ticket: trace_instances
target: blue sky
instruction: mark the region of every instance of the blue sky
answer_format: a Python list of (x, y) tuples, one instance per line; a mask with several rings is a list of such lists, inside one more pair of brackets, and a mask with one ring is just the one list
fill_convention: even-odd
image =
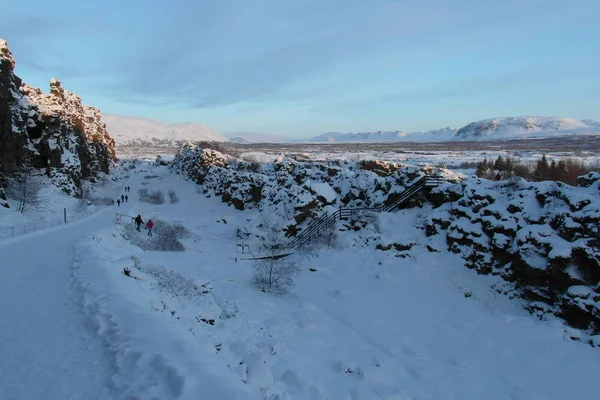
[(600, 0), (418, 0), (197, 0), (11, 1), (0, 12), (0, 36), (8, 41), (17, 62), (17, 72), (27, 83), (47, 90), (49, 79), (55, 75), (67, 88), (104, 112), (153, 118), (169, 122), (200, 122), (220, 132), (257, 132), (287, 136), (307, 136), (330, 131), (351, 132), (386, 130), (424, 131), (448, 126), (457, 128), (471, 121), (501, 116), (537, 115), (600, 119)]

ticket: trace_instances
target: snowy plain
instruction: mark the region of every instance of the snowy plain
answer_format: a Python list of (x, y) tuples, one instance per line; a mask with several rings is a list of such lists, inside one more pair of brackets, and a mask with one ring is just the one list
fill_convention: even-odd
[[(254, 210), (238, 211), (217, 199), (198, 194), (199, 187), (162, 167), (145, 166), (122, 182), (131, 185), (130, 200), (124, 207), (109, 207), (83, 222), (0, 242), (4, 273), (1, 283), (3, 324), (0, 333), (0, 398), (272, 399), (546, 399), (593, 398), (600, 388), (600, 360), (597, 349), (571, 339), (574, 333), (559, 320), (541, 322), (524, 310), (519, 301), (497, 293), (489, 287), (499, 282), (498, 277), (478, 275), (466, 268), (457, 254), (428, 252), (422, 232), (414, 227), (427, 208), (380, 214), (379, 233), (383, 242), (415, 242), (405, 258), (364, 245), (360, 232), (340, 231), (333, 247), (325, 246), (291, 256), (300, 268), (295, 287), (286, 296), (262, 293), (251, 284), (252, 262), (246, 259), (256, 254), (255, 244), (237, 236), (239, 231), (257, 232), (265, 218)], [(144, 230), (136, 233), (127, 216), (139, 215), (157, 221), (155, 235), (160, 235), (160, 221), (182, 224), (189, 233), (182, 239), (185, 252), (162, 252), (142, 250), (144, 242), (154, 240)], [(137, 201), (137, 189), (176, 191), (179, 202), (153, 205)], [(46, 257), (41, 258), (29, 250), (35, 247)], [(115, 212), (126, 214), (117, 225)], [(241, 251), (241, 244), (249, 244), (251, 252)], [(126, 267), (133, 277), (123, 275)]]

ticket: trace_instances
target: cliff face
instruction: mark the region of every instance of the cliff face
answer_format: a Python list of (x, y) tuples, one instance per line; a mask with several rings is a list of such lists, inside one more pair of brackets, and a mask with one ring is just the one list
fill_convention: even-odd
[(52, 79), (50, 83), (50, 91), (47, 95), (39, 89), (26, 85), (14, 73), (15, 62), (5, 40), (0, 40), (0, 173), (9, 174), (23, 162), (26, 155), (30, 156), (34, 167), (43, 169), (55, 184), (71, 195), (79, 194), (82, 179), (93, 179), (100, 172), (108, 173), (111, 162), (115, 160), (115, 143), (106, 130), (106, 126), (101, 120), (101, 115), (98, 109), (83, 105), (80, 97), (64, 89), (58, 80)]

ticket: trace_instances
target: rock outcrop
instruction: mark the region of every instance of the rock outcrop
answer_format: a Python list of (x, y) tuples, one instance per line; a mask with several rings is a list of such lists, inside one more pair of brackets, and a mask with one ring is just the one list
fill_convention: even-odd
[(548, 312), (562, 318), (574, 327), (598, 334), (600, 330), (600, 202), (599, 196), (600, 173), (591, 173), (579, 179), (583, 186), (575, 187), (555, 182), (530, 182), (515, 180), (494, 182), (483, 179), (468, 179), (459, 184), (442, 186), (431, 192), (430, 199), (436, 207), (424, 227), (427, 236), (444, 235), (448, 250), (462, 256), (466, 266), (482, 274), (498, 275), (510, 283), (497, 289), (506, 293), (513, 293), (527, 300), (527, 309), (542, 319)]
[[(263, 163), (244, 161), (208, 148), (204, 148), (188, 143), (178, 153), (171, 164), (171, 169), (202, 185), (204, 193), (208, 196), (217, 196), (238, 209), (256, 208), (279, 217), (282, 222), (282, 228), (288, 236), (293, 236), (302, 230), (305, 224), (320, 216), (325, 212), (330, 212), (342, 207), (380, 207), (394, 202), (403, 190), (426, 173), (431, 171), (433, 167), (420, 167), (394, 163), (374, 161), (355, 162), (339, 160), (322, 161), (318, 162), (308, 161), (292, 156), (283, 156), (271, 162)], [(418, 197), (411, 201), (415, 204), (424, 201)]]
[(39, 89), (26, 85), (14, 73), (15, 62), (5, 40), (0, 40), (0, 173), (9, 174), (25, 161), (25, 155), (37, 169), (42, 169), (51, 178), (52, 182), (71, 195), (80, 195), (82, 178), (92, 180), (100, 173), (108, 173), (111, 163), (116, 160), (114, 140), (109, 136), (98, 109), (83, 105), (80, 97), (64, 89), (58, 80), (52, 79), (50, 83), (50, 92), (46, 95)]

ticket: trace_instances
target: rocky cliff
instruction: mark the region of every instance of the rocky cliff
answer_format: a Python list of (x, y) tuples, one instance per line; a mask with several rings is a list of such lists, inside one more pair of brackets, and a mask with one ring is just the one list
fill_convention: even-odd
[(526, 308), (541, 319), (553, 314), (564, 319), (573, 326), (596, 334), (600, 333), (600, 256), (599, 245), (600, 203), (598, 196), (600, 185), (600, 173), (591, 173), (580, 178), (580, 186), (574, 187), (556, 182), (527, 182), (521, 179), (497, 182), (483, 179), (468, 179), (458, 184), (449, 184), (433, 190), (428, 196), (436, 208), (429, 214), (424, 229), (427, 236), (443, 235), (447, 246), (446, 250), (461, 255), (465, 261), (465, 265), (481, 274), (491, 274), (501, 276), (507, 283), (496, 290), (528, 300)]
[(100, 172), (108, 173), (111, 162), (115, 160), (115, 144), (107, 131), (99, 110), (82, 104), (80, 97), (64, 89), (58, 80), (52, 79), (50, 83), (50, 91), (47, 95), (39, 89), (26, 85), (14, 73), (15, 61), (5, 41), (0, 39), (0, 173), (9, 174), (29, 159), (35, 168), (42, 169), (51, 178), (52, 182), (69, 194), (77, 196), (80, 192), (82, 179), (93, 180)]

